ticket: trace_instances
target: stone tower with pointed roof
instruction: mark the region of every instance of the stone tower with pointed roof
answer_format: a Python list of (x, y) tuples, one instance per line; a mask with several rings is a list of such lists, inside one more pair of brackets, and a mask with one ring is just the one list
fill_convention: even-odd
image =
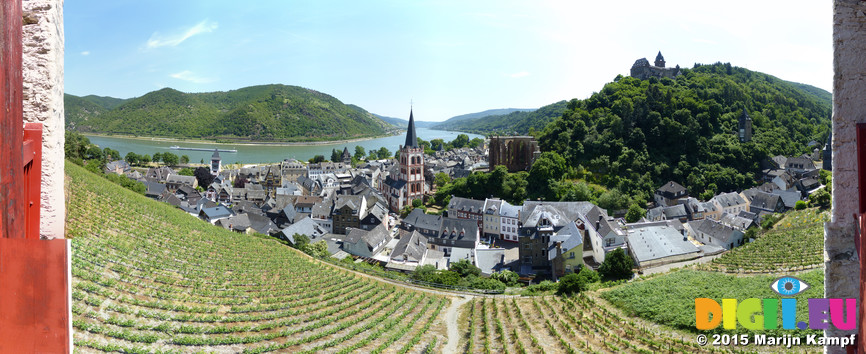
[(389, 207), (393, 212), (398, 212), (404, 207), (411, 204), (414, 199), (422, 199), (426, 188), (424, 173), (424, 150), (418, 143), (414, 120), (413, 110), (410, 108), (410, 116), (406, 136), (405, 144), (400, 146), (398, 161), (398, 169), (395, 176), (390, 176), (385, 180), (386, 195), (389, 203)]
[(665, 61), (660, 51), (659, 51), (655, 59), (654, 63), (656, 67), (664, 68), (665, 66)]
[(832, 171), (832, 128), (828, 135), (827, 140), (822, 152), (823, 153), (822, 160), (822, 168), (828, 171)]
[(751, 141), (752, 135), (752, 120), (749, 116), (745, 108), (744, 108), (741, 116), (738, 121), (738, 135), (740, 142), (747, 142)]
[(637, 59), (630, 70), (630, 76), (643, 80), (653, 77), (660, 78), (668, 78), (673, 79), (682, 74), (679, 64), (672, 68), (665, 67), (666, 62), (660, 51), (659, 51), (652, 66), (646, 58)]
[(213, 176), (217, 176), (220, 171), (221, 167), (221, 158), (217, 149), (215, 149), (211, 159), (211, 166), (210, 171)]

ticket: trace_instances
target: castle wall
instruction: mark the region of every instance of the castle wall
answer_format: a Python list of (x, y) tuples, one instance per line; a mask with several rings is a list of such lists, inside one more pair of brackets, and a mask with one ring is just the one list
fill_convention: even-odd
[[(857, 298), (859, 287), (859, 259), (856, 254), (854, 241), (855, 215), (859, 209), (858, 190), (858, 176), (856, 154), (856, 123), (866, 122), (866, 108), (861, 104), (866, 95), (866, 66), (862, 65), (863, 55), (866, 51), (866, 17), (861, 15), (866, 12), (866, 4), (855, 0), (834, 0), (833, 46), (834, 50), (834, 80), (833, 91), (832, 144), (834, 162), (832, 168), (832, 201), (831, 220), (825, 224), (825, 298)], [(845, 334), (832, 327), (824, 332), (829, 336), (837, 336)], [(831, 346), (824, 349), (829, 353), (844, 353), (845, 349)]]
[(64, 170), (64, 105), (63, 101), (64, 87), (63, 75), (64, 51), (63, 0), (22, 0), (24, 19), (22, 38), (23, 44), (23, 114), (25, 122), (39, 122), (43, 124), (43, 156), (42, 169), (40, 231), (42, 236), (63, 236), (65, 223)]

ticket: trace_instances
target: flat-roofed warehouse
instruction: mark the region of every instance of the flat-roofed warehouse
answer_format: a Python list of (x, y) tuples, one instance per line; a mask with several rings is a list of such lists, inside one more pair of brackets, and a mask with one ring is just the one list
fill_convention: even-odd
[(677, 229), (664, 223), (654, 222), (656, 223), (629, 224), (629, 234), (627, 238), (628, 250), (635, 262), (635, 266), (641, 269), (692, 259), (700, 257), (700, 249), (691, 242)]

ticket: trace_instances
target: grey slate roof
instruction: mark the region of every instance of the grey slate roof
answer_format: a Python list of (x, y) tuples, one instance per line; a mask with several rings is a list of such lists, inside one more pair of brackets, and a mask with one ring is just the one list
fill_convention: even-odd
[(800, 192), (788, 191), (777, 190), (772, 191), (771, 194), (778, 195), (782, 200), (786, 208), (791, 209), (795, 207), (796, 202), (800, 200), (801, 196)]
[(278, 226), (273, 223), (271, 219), (263, 215), (255, 214), (247, 214), (250, 222), (250, 227), (259, 233), (267, 235), (280, 231)]
[(503, 201), (500, 207), (500, 216), (503, 217), (518, 218), (523, 205), (519, 206), (512, 205), (506, 201)]
[(481, 214), (483, 211), (485, 201), (481, 200), (477, 200), (459, 197), (452, 197), (448, 205), (448, 210), (461, 211), (470, 213)]
[(605, 220), (608, 216), (606, 212), (590, 202), (553, 202), (531, 201), (526, 201), (523, 206), (520, 215), (521, 222), (525, 224), (525, 221), (535, 208), (541, 205), (545, 205), (550, 206), (560, 211), (568, 219), (572, 221), (578, 220), (581, 216), (585, 216), (590, 222), (594, 223), (597, 219), (598, 215), (602, 215)]
[(427, 249), (427, 238), (416, 231), (413, 231), (412, 233), (402, 236), (394, 248), (391, 254), (391, 260), (401, 261), (405, 260), (413, 262), (421, 262)]
[(693, 230), (701, 232), (715, 239), (719, 240), (724, 244), (733, 242), (733, 238), (737, 233), (741, 234), (741, 232), (732, 227), (710, 219), (705, 219), (689, 222)]
[(777, 205), (780, 201), (780, 197), (778, 195), (774, 195), (763, 192), (758, 192), (754, 194), (751, 203), (751, 207), (756, 208), (770, 210), (775, 210)]
[(639, 263), (644, 263), (649, 261), (668, 257), (693, 253), (697, 256), (699, 249), (673, 228), (666, 226), (652, 226), (650, 227), (638, 227), (630, 229), (630, 234), (627, 240), (629, 249)]
[(294, 244), (294, 240), (293, 235), (297, 233), (309, 237), (312, 243), (318, 240), (327, 232), (321, 226), (310, 218), (308, 217), (296, 222), (281, 231), (284, 239), (288, 240)]
[(673, 181), (669, 181), (660, 187), (657, 191), (666, 195), (676, 196), (679, 192), (686, 192), (686, 188), (678, 183)]
[(479, 237), (477, 222), (473, 220), (449, 218), (442, 218), (441, 228), (437, 236), (438, 241), (448, 241), (450, 246), (450, 241), (454, 241), (454, 247), (473, 248)]
[(232, 211), (225, 206), (220, 204), (214, 207), (202, 208), (199, 215), (203, 215), (206, 219), (211, 220), (228, 217), (234, 214)]
[(368, 231), (356, 228), (352, 228), (347, 232), (346, 236), (343, 240), (344, 244), (357, 244), (361, 242), (365, 243), (369, 250), (372, 252), (376, 246), (389, 238), (389, 233), (387, 228), (382, 223), (380, 225)]
[(411, 211), (407, 217), (403, 219), (403, 222), (416, 228), (424, 229), (429, 230), (440, 230), (442, 221), (442, 217), (438, 215), (426, 214), (421, 208), (416, 208)]
[(716, 195), (713, 199), (717, 201), (723, 208), (732, 206), (745, 204), (746, 202), (739, 194), (732, 192), (727, 193), (723, 193)]
[(505, 249), (497, 248), (499, 249), (475, 249), (475, 265), (481, 269), (482, 274), (488, 275), (500, 270), (504, 267)]
[(225, 219), (218, 221), (224, 228), (229, 229), (233, 231), (245, 231), (250, 228), (251, 224), (249, 219), (248, 214), (238, 214)]
[(663, 215), (664, 213), (666, 219), (674, 219), (678, 218), (687, 217), (688, 214), (683, 204), (678, 204), (673, 206), (665, 207), (662, 210)]

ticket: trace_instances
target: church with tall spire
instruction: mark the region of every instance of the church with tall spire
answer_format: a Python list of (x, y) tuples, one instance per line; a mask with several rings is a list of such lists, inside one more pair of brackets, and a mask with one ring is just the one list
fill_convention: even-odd
[(424, 174), (424, 150), (418, 143), (414, 120), (413, 108), (410, 108), (410, 113), (405, 142), (399, 149), (398, 163), (386, 179), (382, 191), (388, 201), (389, 209), (394, 212), (398, 212), (407, 205), (411, 205), (412, 201), (416, 199), (422, 199), (425, 192), (426, 186)]

